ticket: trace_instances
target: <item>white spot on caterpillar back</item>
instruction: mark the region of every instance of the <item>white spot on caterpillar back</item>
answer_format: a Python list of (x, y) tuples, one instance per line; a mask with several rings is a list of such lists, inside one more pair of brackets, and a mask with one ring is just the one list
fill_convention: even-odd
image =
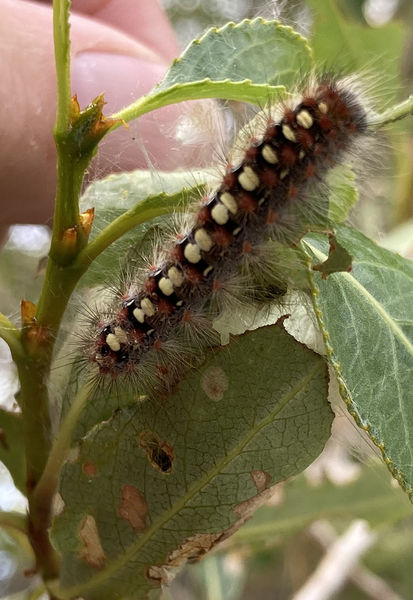
[(185, 247), (184, 251), (184, 255), (187, 260), (191, 263), (194, 264), (198, 263), (201, 259), (200, 248), (197, 244), (188, 243)]
[(237, 203), (235, 199), (232, 195), (227, 192), (224, 192), (220, 197), (221, 202), (225, 205), (229, 212), (235, 215), (238, 211), (238, 207)]
[(156, 311), (155, 312), (155, 307), (149, 298), (143, 298), (141, 302), (141, 306), (143, 311), (146, 316), (150, 317), (154, 315)]
[(215, 222), (220, 225), (224, 225), (228, 221), (229, 217), (228, 210), (223, 204), (216, 204), (213, 208), (211, 212), (211, 215)]
[(162, 277), (159, 281), (159, 288), (162, 292), (164, 295), (169, 296), (173, 294), (174, 290), (173, 284), (170, 278)]
[(266, 144), (265, 144), (262, 149), (262, 155), (264, 159), (267, 162), (274, 165), (278, 163), (278, 157), (276, 152), (272, 149), (270, 145)]
[(138, 322), (143, 323), (144, 323), (145, 319), (145, 314), (143, 310), (139, 308), (135, 308), (133, 311), (133, 315)]
[(168, 276), (172, 282), (173, 286), (177, 288), (181, 286), (184, 280), (184, 278), (182, 274), (177, 268), (173, 266), (168, 271)]
[(213, 245), (213, 241), (206, 231), (205, 229), (201, 228), (196, 231), (194, 237), (195, 241), (200, 248), (205, 251), (209, 251), (212, 247)]
[(116, 352), (120, 350), (120, 343), (116, 335), (112, 333), (109, 333), (106, 338), (106, 342), (112, 351)]
[(296, 119), (298, 124), (304, 128), (307, 129), (311, 128), (314, 122), (312, 117), (310, 113), (306, 110), (301, 110), (297, 115)]
[(129, 341), (128, 340), (126, 333), (123, 329), (119, 327), (115, 327), (114, 329), (114, 333), (119, 342), (125, 344)]
[(296, 140), (296, 136), (294, 132), (290, 126), (285, 124), (283, 125), (282, 126), (282, 131), (285, 138), (290, 141), (295, 142)]
[(243, 189), (247, 191), (253, 191), (259, 186), (260, 182), (259, 178), (254, 171), (250, 166), (245, 166), (243, 170), (238, 177), (239, 182)]

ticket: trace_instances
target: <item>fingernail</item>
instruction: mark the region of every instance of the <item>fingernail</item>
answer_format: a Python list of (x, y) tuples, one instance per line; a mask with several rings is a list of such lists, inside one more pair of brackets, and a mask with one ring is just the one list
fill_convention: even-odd
[(104, 92), (105, 103), (105, 114), (109, 114), (118, 110), (134, 101), (151, 90), (153, 86), (161, 80), (166, 70), (166, 65), (149, 62), (143, 59), (127, 55), (95, 52), (83, 52), (76, 55), (72, 65), (72, 92), (77, 95), (81, 109), (88, 104), (98, 95)]

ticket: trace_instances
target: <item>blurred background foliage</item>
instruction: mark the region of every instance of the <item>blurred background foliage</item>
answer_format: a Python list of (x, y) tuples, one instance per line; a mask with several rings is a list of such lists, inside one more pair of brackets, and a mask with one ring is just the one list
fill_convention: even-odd
[[(299, 590), (314, 573), (334, 541), (357, 519), (365, 519), (375, 536), (353, 571), (343, 580), (343, 588), (330, 597), (340, 600), (409, 600), (413, 597), (413, 512), (407, 497), (395, 484), (374, 450), (339, 406), (333, 436), (321, 457), (302, 476), (277, 487), (268, 505), (260, 509), (246, 525), (215, 552), (197, 565), (184, 569), (163, 595), (162, 600), (274, 600), (299, 599)], [(183, 47), (209, 27), (260, 15), (268, 18), (279, 17), (310, 39), (318, 64), (345, 72), (359, 71), (371, 84), (374, 103), (380, 110), (413, 92), (413, 2), (409, 0), (297, 0), (277, 3), (259, 0), (161, 0)], [(352, 223), (383, 244), (413, 259), (413, 122), (412, 118), (398, 123), (380, 136), (372, 167), (373, 176), (366, 172), (362, 186), (362, 197), (352, 216)], [(47, 227), (11, 227), (9, 239), (0, 256), (1, 310), (12, 318), (16, 312), (16, 298), (36, 298), (41, 285), (49, 237)], [(35, 586), (27, 591), (24, 571), (32, 567), (32, 556), (23, 536), (13, 535), (5, 527), (0, 534), (0, 597), (21, 600), (41, 597), (42, 590)], [(2, 345), (0, 349), (0, 391), (3, 407), (13, 408), (16, 382), (7, 349)], [(6, 471), (0, 470), (0, 510), (25, 510), (25, 500), (13, 487)]]

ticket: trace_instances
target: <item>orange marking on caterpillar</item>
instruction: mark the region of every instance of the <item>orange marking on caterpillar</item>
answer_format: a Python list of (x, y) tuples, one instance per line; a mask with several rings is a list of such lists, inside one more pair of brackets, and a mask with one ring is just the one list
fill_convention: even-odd
[(226, 248), (231, 244), (233, 239), (233, 235), (223, 227), (218, 227), (212, 232), (212, 236), (216, 244), (222, 248)]
[(258, 206), (258, 202), (253, 195), (245, 192), (241, 192), (237, 197), (238, 205), (240, 209), (247, 213), (251, 213), (255, 212)]
[(277, 186), (279, 182), (279, 177), (277, 173), (273, 170), (271, 169), (265, 169), (261, 171), (260, 176), (260, 180), (262, 184), (270, 188), (273, 188)]

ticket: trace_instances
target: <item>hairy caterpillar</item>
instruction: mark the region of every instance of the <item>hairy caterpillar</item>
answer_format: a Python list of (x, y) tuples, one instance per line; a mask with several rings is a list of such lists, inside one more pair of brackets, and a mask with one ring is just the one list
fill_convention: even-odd
[(239, 293), (234, 289), (234, 281), (239, 283), (240, 272), (260, 269), (260, 257), (265, 255), (263, 244), (270, 239), (292, 242), (303, 234), (297, 223), (297, 207), (304, 207), (309, 226), (316, 220), (319, 205), (315, 198), (325, 184), (326, 173), (354, 149), (355, 143), (368, 131), (368, 112), (346, 79), (339, 80), (326, 75), (308, 84), (303, 94), (288, 105), (273, 107), (260, 117), (263, 126), (260, 133), (253, 134), (237, 165), (229, 164), (217, 189), (202, 200), (198, 211), (188, 217), (186, 227), (171, 241), (165, 240), (149, 268), (142, 275), (132, 274), (120, 295), (104, 313), (97, 315), (87, 338), (85, 353), (87, 361), (96, 364), (99, 376), (113, 379), (122, 376), (132, 377), (142, 389), (153, 389), (160, 382), (167, 385), (175, 381), (183, 364), (188, 364), (197, 352), (213, 344), (216, 339), (209, 315), (219, 313), (226, 296)]

